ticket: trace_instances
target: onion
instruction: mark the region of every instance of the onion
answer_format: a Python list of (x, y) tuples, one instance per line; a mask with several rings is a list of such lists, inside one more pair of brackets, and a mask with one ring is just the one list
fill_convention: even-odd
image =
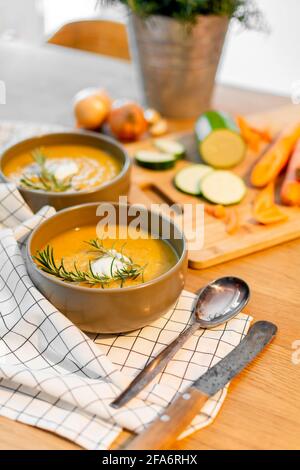
[(96, 129), (100, 127), (107, 118), (111, 107), (111, 101), (109, 97), (105, 91), (101, 89), (90, 88), (79, 91), (74, 98), (73, 107), (77, 126), (81, 128), (90, 129)]
[(110, 112), (108, 120), (111, 132), (118, 138), (122, 140), (132, 141), (138, 139), (146, 131), (148, 126), (146, 121), (144, 117), (144, 112), (142, 108), (136, 103), (132, 101), (122, 100), (114, 102), (114, 103)]

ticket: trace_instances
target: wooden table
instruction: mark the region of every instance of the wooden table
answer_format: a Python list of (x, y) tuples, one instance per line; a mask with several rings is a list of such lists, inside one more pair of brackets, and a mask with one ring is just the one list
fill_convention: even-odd
[[(181, 449), (300, 449), (300, 365), (292, 364), (293, 342), (300, 339), (300, 321), (299, 316), (300, 294), (300, 244), (297, 240), (277, 247), (199, 272), (189, 270), (186, 288), (194, 291), (213, 278), (229, 274), (243, 277), (251, 287), (253, 296), (245, 311), (254, 316), (255, 320), (263, 319), (275, 322), (279, 328), (278, 336), (272, 345), (232, 383), (228, 396), (220, 413), (212, 425), (181, 442), (177, 447)], [(131, 66), (124, 62), (74, 51), (58, 49), (54, 46), (35, 48), (21, 45), (0, 45), (0, 79), (7, 83), (7, 105), (0, 105), (0, 119), (25, 120), (69, 125), (72, 121), (70, 102), (75, 91), (86, 86), (103, 85), (116, 97), (138, 98), (137, 88), (133, 85), (135, 78)], [(77, 449), (77, 446), (55, 435), (0, 417), (0, 449)], [(213, 105), (224, 110), (243, 113), (256, 112), (288, 104), (287, 98), (221, 86), (217, 86)], [(171, 123), (174, 129), (183, 129), (189, 123)], [(125, 432), (117, 445), (124, 441)]]

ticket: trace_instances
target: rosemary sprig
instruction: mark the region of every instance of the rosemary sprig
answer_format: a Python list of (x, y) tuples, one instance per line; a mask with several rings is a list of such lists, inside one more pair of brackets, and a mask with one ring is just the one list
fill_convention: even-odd
[[(48, 244), (44, 250), (38, 250), (36, 256), (32, 257), (43, 271), (56, 277), (64, 281), (80, 283), (85, 283), (91, 285), (101, 285), (103, 288), (112, 282), (119, 281), (122, 288), (126, 280), (130, 279), (134, 280), (141, 276), (142, 278), (142, 282), (144, 282), (143, 274), (146, 266), (141, 266), (132, 262), (132, 260), (123, 256), (117, 258), (115, 250), (105, 248), (99, 238), (88, 242), (86, 242), (94, 248), (101, 254), (100, 258), (103, 256), (110, 256), (112, 259), (110, 276), (104, 275), (99, 275), (93, 272), (90, 260), (89, 262), (89, 269), (86, 271), (81, 271), (74, 261), (73, 270), (69, 270), (65, 267), (63, 258), (58, 265), (55, 260), (53, 248)], [(117, 259), (122, 262), (122, 267), (113, 272), (113, 265), (115, 260)]]
[[(116, 251), (114, 248), (115, 242), (113, 243), (111, 248), (109, 249), (104, 247), (103, 242), (101, 239), (97, 238), (85, 242), (95, 250), (103, 255), (106, 255), (114, 257), (116, 253)], [(124, 243), (118, 253), (122, 256), (118, 258), (124, 263), (128, 263), (128, 259), (129, 259), (131, 264), (133, 264), (131, 258), (127, 256), (127, 257), (123, 256), (123, 251), (126, 244), (127, 243)]]
[(65, 179), (61, 181), (57, 180), (54, 174), (47, 169), (46, 164), (47, 157), (45, 155), (40, 149), (34, 149), (31, 153), (33, 159), (39, 168), (39, 173), (32, 178), (24, 173), (19, 182), (30, 189), (59, 192), (64, 192), (71, 188), (71, 183), (72, 177)]
[(87, 241), (84, 242), (86, 243), (93, 248), (98, 252), (99, 252), (103, 255), (112, 255), (112, 254), (114, 246), (114, 243), (110, 249), (105, 248), (103, 244), (103, 241), (98, 238), (94, 239)]

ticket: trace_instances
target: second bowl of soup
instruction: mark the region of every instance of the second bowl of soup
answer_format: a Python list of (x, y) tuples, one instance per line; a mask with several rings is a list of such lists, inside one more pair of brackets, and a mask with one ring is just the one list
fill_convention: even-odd
[(124, 149), (116, 142), (108, 137), (87, 132), (64, 132), (46, 134), (21, 141), (5, 150), (1, 156), (0, 167), (2, 179), (16, 184), (29, 206), (35, 211), (47, 204), (54, 206), (57, 210), (86, 202), (118, 200), (119, 196), (127, 194), (130, 180), (130, 160)]
[[(64, 210), (45, 221), (32, 233), (27, 246), (27, 265), (32, 280), (42, 293), (61, 311), (83, 330), (91, 332), (113, 333), (127, 331), (143, 327), (156, 319), (173, 306), (183, 289), (187, 262), (186, 245), (183, 235), (173, 222), (160, 215), (149, 211), (144, 212), (147, 227), (137, 228), (131, 206), (106, 203), (100, 204), (87, 204)], [(108, 228), (103, 222), (112, 208), (115, 215)], [(168, 227), (168, 237), (165, 237), (164, 227)]]

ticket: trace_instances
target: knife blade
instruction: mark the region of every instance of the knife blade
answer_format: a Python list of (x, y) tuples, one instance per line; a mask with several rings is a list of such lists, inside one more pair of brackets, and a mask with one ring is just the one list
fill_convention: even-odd
[(193, 384), (186, 392), (181, 395), (143, 432), (131, 441), (131, 443), (125, 448), (131, 450), (146, 449), (151, 450), (166, 449), (170, 449), (175, 440), (185, 429), (199, 412), (202, 407), (210, 396), (212, 396), (225, 386), (229, 381), (246, 367), (265, 347), (275, 336), (277, 332), (277, 327), (273, 323), (265, 321), (258, 321), (251, 326), (248, 333), (240, 343), (224, 358), (206, 372), (197, 380)]

